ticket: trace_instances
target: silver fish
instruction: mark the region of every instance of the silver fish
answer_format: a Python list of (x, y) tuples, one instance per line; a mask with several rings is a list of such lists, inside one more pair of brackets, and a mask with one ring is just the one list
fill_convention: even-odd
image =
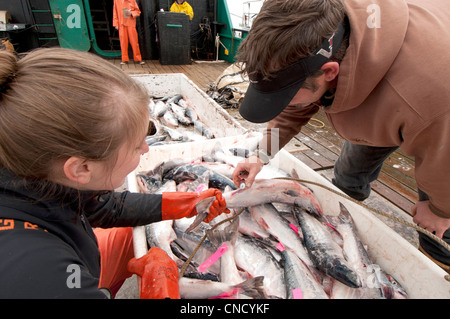
[(197, 120), (198, 121), (193, 121), (194, 127), (195, 131), (196, 130), (204, 136), (209, 139), (210, 139), (214, 138), (214, 134), (211, 131), (206, 125), (201, 122)]
[(223, 193), (223, 196), (226, 201), (228, 209), (229, 208), (249, 207), (269, 203), (277, 202), (300, 206), (302, 207), (312, 214), (318, 216), (322, 215), (322, 209), (317, 199), (310, 189), (295, 181), (289, 180), (278, 180), (256, 179), (251, 188), (238, 189), (231, 192)]
[(263, 134), (259, 132), (252, 132), (248, 134), (247, 133), (246, 138), (237, 141), (230, 146), (230, 148), (236, 148), (245, 149), (249, 151), (250, 152), (252, 152), (256, 150), (262, 138)]
[[(239, 189), (229, 192), (224, 192), (222, 195), (226, 202), (227, 208), (235, 208), (250, 207), (275, 202), (286, 203), (303, 207), (306, 210), (312, 214), (321, 216), (322, 212), (320, 205), (311, 191), (306, 187), (297, 182), (289, 180), (260, 180), (256, 179), (251, 188)], [(200, 212), (198, 209), (199, 214), (197, 216), (190, 229), (193, 229), (206, 217), (207, 211)], [(205, 204), (208, 199), (211, 203), (214, 198), (205, 199)]]
[(198, 120), (198, 116), (196, 112), (193, 108), (187, 107), (185, 107), (185, 113), (186, 115), (190, 120), (193, 124), (193, 122)]
[(287, 290), (287, 299), (294, 299), (295, 290), (300, 289), (303, 299), (329, 299), (327, 294), (306, 265), (300, 260), (294, 252), (293, 252), (289, 248), (282, 250), (282, 254), (284, 263), (284, 271)]
[(236, 241), (235, 250), (235, 257), (236, 265), (253, 277), (260, 276), (264, 276), (264, 288), (266, 292), (270, 297), (279, 298), (286, 298), (286, 288), (284, 278), (284, 272), (277, 261), (274, 259), (273, 255), (261, 247), (253, 240), (244, 236), (238, 236)]
[(240, 156), (233, 155), (230, 151), (226, 150), (219, 149), (214, 151), (211, 155), (213, 159), (217, 162), (222, 162), (230, 165), (234, 167), (236, 167), (238, 163), (240, 163), (244, 158)]
[(298, 207), (293, 207), (293, 210), (301, 228), (303, 235), (304, 241), (310, 256), (316, 267), (328, 275), (353, 288), (361, 287), (361, 281), (358, 275), (349, 265), (344, 256), (341, 248), (332, 238), (329, 232), (321, 222), (313, 216), (308, 213), (304, 210)]
[[(216, 281), (220, 281), (218, 275), (211, 272), (207, 270), (200, 272), (198, 269), (199, 265), (192, 261), (187, 266), (183, 264), (185, 268), (183, 275), (183, 277), (193, 278), (200, 279)], [(171, 248), (174, 254), (181, 260), (186, 261), (190, 257), (174, 240), (171, 244)]]
[(382, 269), (379, 269), (379, 271), (375, 272), (380, 283), (382, 288), (383, 294), (383, 296), (387, 299), (408, 299), (409, 297), (407, 293), (397, 280), (390, 275), (385, 273)]
[(271, 203), (248, 207), (255, 221), (264, 229), (273, 236), (286, 247), (290, 249), (310, 268), (314, 269), (314, 265), (309, 256), (308, 257), (308, 252), (298, 236), (290, 226), (288, 221), (281, 216)]
[(238, 234), (237, 230), (239, 225), (239, 220), (240, 219), (236, 218), (223, 229), (218, 228), (212, 229), (206, 231), (207, 236), (211, 243), (217, 248), (224, 244), (227, 246), (227, 250), (221, 257), (221, 263), (220, 278), (222, 282), (235, 285), (240, 283), (244, 280), (241, 276), (239, 271), (236, 266), (234, 249), (236, 241)]
[[(175, 226), (174, 230), (177, 236), (175, 242), (190, 256), (196, 248), (200, 242), (203, 236), (195, 232), (188, 233), (181, 230), (176, 227)], [(205, 239), (193, 257), (193, 261), (196, 265), (200, 265), (208, 259), (211, 255), (215, 253), (216, 249), (208, 239)], [(220, 266), (221, 262), (220, 259), (217, 261), (208, 268), (208, 271), (217, 275), (220, 275)]]
[(173, 129), (169, 127), (162, 125), (160, 125), (160, 128), (168, 134), (170, 138), (174, 141), (182, 141), (184, 140), (184, 136), (180, 132), (175, 129)]
[(184, 108), (188, 108), (189, 107), (188, 104), (184, 98), (179, 99), (177, 102), (174, 102), (180, 105), (180, 106)]
[(186, 117), (185, 110), (185, 109), (178, 105), (174, 103), (170, 103), (170, 107), (173, 112), (175, 116), (179, 122), (180, 123), (184, 125), (188, 125), (191, 124), (191, 123), (190, 119)]
[(170, 104), (171, 103), (180, 103), (178, 102), (182, 99), (182, 95), (180, 94), (176, 94), (172, 96), (167, 98), (167, 99), (166, 103)]
[(195, 174), (191, 172), (189, 174), (194, 176), (194, 179), (190, 180), (182, 181), (178, 184), (177, 189), (183, 188), (182, 192), (183, 191), (190, 192), (200, 192), (204, 190), (208, 189), (209, 182), (210, 176), (208, 171), (207, 171), (200, 175)]
[[(199, 161), (198, 164), (206, 167), (206, 168), (226, 177), (231, 180), (232, 180), (232, 174), (234, 170), (234, 167), (230, 165), (225, 163), (209, 162), (203, 161)], [(229, 190), (230, 191), (236, 188), (235, 187)], [(197, 164), (197, 161), (193, 163)]]
[(333, 278), (331, 278), (330, 291), (330, 299), (360, 299), (361, 295), (361, 291), (362, 292), (360, 288), (354, 288), (347, 285)]
[(151, 146), (158, 142), (163, 141), (168, 137), (165, 135), (153, 135), (151, 136), (147, 136), (145, 139), (147, 145)]
[(154, 113), (153, 113), (155, 117), (162, 117), (166, 112), (169, 108), (169, 105), (168, 105), (164, 102), (160, 100), (159, 100), (155, 103), (154, 108)]
[(172, 251), (170, 246), (172, 242), (176, 239), (176, 235), (173, 229), (173, 220), (163, 220), (165, 221), (156, 222), (145, 226), (145, 230), (148, 243), (150, 247), (158, 247), (164, 250), (176, 263), (178, 267), (182, 267), (183, 263), (179, 258), (174, 255)]
[(381, 286), (376, 275), (372, 272), (375, 270), (367, 252), (357, 234), (353, 220), (350, 214), (344, 205), (340, 202), (340, 215), (331, 220), (335, 229), (339, 232), (343, 239), (343, 249), (348, 263), (356, 272), (361, 281), (362, 287), (357, 289), (353, 289), (354, 298), (363, 299), (375, 299), (382, 298), (382, 293)]
[(163, 184), (163, 176), (169, 171), (176, 167), (188, 163), (182, 159), (175, 159), (168, 161), (162, 162), (152, 169), (148, 171), (144, 171), (136, 175), (139, 189), (144, 193), (155, 193)]
[(164, 175), (164, 179), (172, 179), (174, 175), (184, 171), (192, 173), (198, 176), (208, 173), (209, 177), (209, 187), (218, 189), (223, 190), (227, 186), (231, 187), (232, 189), (236, 189), (236, 187), (232, 181), (228, 178), (217, 171), (212, 169), (211, 165), (203, 165), (200, 163), (190, 163), (178, 166), (173, 169), (169, 171)]
[(195, 142), (207, 140), (207, 137), (199, 134), (194, 131), (196, 130), (187, 130), (183, 131), (183, 134), (187, 140), (187, 141), (191, 141)]
[(186, 299), (204, 299), (218, 297), (229, 297), (240, 293), (256, 298), (260, 298), (265, 295), (261, 288), (264, 277), (256, 277), (248, 280), (236, 285), (220, 282), (216, 282), (208, 280), (191, 279), (183, 277), (179, 279), (179, 289), (181, 298)]
[(169, 108), (165, 113), (164, 112), (163, 118), (167, 125), (174, 127), (178, 127), (179, 124), (177, 119), (173, 113)]
[(256, 222), (247, 208), (246, 208), (243, 213), (240, 214), (238, 218), (239, 218), (239, 231), (243, 234), (257, 238), (263, 239), (267, 239), (270, 237), (270, 233), (268, 232)]
[(141, 191), (141, 192), (149, 194), (154, 193), (162, 186), (162, 181), (156, 177), (152, 175), (141, 174), (137, 174), (136, 177), (138, 186)]

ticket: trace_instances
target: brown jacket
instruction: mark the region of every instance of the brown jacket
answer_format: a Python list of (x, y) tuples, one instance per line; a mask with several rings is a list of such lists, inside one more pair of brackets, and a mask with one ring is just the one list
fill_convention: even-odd
[[(113, 11), (113, 26), (116, 27), (125, 26), (132, 27), (136, 27), (136, 19), (141, 13), (141, 12), (135, 0), (114, 0)], [(130, 10), (130, 17), (125, 17), (122, 9)]]
[[(376, 0), (344, 0), (351, 28), (350, 43), (344, 59), (341, 64), (336, 91), (333, 103), (324, 110), (331, 124), (340, 136), (353, 143), (383, 147), (392, 146), (400, 146), (404, 153), (415, 157), (415, 174), (418, 187), (430, 196), (431, 208), (438, 216), (450, 218), (450, 83), (447, 78), (450, 73), (450, 2), (439, 0), (398, 0), (394, 1)], [(301, 110), (289, 106), (276, 118), (268, 123), (268, 128), (280, 128), (280, 148), (299, 132), (301, 128), (316, 111), (317, 107)], [(270, 142), (270, 133), (266, 137)]]

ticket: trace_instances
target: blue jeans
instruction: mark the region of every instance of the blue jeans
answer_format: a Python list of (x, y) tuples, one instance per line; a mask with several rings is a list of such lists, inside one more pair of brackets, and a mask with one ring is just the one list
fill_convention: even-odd
[[(349, 196), (357, 200), (362, 201), (370, 195), (371, 188), (370, 183), (377, 179), (381, 170), (383, 163), (398, 147), (376, 147), (352, 144), (346, 141), (342, 148), (340, 156), (336, 162), (334, 168), (334, 177), (331, 182)], [(450, 266), (450, 253), (446, 248), (427, 236), (419, 232), (419, 242), (423, 249), (432, 257), (442, 263)], [(419, 201), (428, 200), (428, 195), (419, 189)], [(450, 244), (450, 228), (444, 234), (443, 240)]]

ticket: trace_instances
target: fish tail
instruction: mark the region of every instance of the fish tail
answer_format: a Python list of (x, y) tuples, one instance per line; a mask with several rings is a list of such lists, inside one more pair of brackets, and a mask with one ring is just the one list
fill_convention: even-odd
[(188, 233), (192, 231), (198, 226), (200, 225), (203, 220), (207, 217), (208, 213), (207, 211), (202, 211), (204, 212), (199, 212), (194, 220), (191, 225), (187, 228), (185, 232)]
[(187, 234), (193, 230), (208, 216), (209, 212), (209, 208), (215, 199), (214, 195), (213, 197), (209, 197), (202, 200), (198, 203), (196, 205), (197, 215), (194, 221), (186, 230)]
[(221, 245), (222, 243), (226, 242), (230, 242), (233, 244), (235, 243), (238, 233), (239, 220), (238, 218), (234, 218), (224, 229), (217, 229), (219, 228), (207, 230), (206, 233), (209, 240), (213, 245), (217, 247)]
[(266, 299), (268, 298), (266, 293), (265, 292), (263, 285), (264, 276), (258, 276), (245, 281), (235, 286), (235, 288), (239, 288), (242, 292), (241, 293), (253, 298), (260, 299)]

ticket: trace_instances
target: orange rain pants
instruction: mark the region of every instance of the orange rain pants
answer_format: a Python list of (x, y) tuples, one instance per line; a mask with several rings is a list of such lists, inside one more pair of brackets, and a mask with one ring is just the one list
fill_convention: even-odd
[(134, 61), (141, 61), (142, 59), (141, 55), (138, 41), (138, 37), (136, 27), (132, 26), (128, 26), (120, 25), (119, 28), (119, 37), (121, 49), (121, 58), (123, 62), (128, 62), (129, 60), (128, 52), (129, 42), (131, 46), (133, 53), (133, 57)]
[(132, 229), (131, 227), (121, 227), (119, 228), (112, 228), (106, 229), (96, 228), (94, 232), (97, 238), (101, 257), (101, 273), (100, 277), (99, 288), (108, 288), (114, 297), (126, 279), (133, 274), (127, 270), (127, 264), (134, 256)]

